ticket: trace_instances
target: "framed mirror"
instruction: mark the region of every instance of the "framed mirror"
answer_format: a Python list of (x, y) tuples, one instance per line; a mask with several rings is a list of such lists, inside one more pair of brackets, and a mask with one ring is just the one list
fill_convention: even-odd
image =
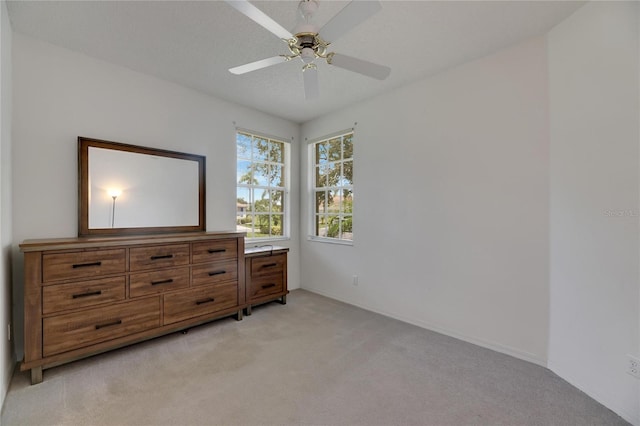
[(196, 155), (87, 138), (78, 137), (78, 182), (79, 236), (137, 234), (205, 231), (205, 156)]

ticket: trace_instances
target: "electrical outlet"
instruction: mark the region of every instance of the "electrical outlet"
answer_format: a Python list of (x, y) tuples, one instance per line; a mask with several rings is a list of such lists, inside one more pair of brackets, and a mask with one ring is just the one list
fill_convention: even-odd
[(359, 279), (358, 275), (353, 275), (353, 280), (352, 282), (353, 286), (358, 286), (359, 280)]
[(635, 357), (631, 355), (627, 355), (628, 359), (627, 364), (627, 373), (639, 379), (640, 379), (640, 359), (636, 358)]

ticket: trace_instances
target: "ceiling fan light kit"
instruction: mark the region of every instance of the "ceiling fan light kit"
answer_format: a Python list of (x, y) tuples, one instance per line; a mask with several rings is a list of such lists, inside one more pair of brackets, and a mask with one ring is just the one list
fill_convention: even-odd
[[(318, 9), (319, 5), (317, 0), (302, 0), (298, 5), (298, 10), (304, 21), (296, 26), (293, 35), (279, 24), (247, 0), (225, 0), (228, 4), (284, 41), (290, 50), (290, 55), (281, 55), (230, 68), (230, 72), (238, 75), (261, 69), (297, 58), (303, 62), (303, 80), (306, 100), (310, 100), (319, 97), (319, 92), (316, 59), (325, 59), (328, 64), (377, 79), (384, 80), (389, 76), (391, 68), (345, 55), (327, 51), (331, 43), (325, 40), (335, 40), (376, 13), (381, 9), (380, 1), (352, 1), (320, 29), (312, 22), (314, 14)], [(323, 34), (324, 38), (319, 35)]]

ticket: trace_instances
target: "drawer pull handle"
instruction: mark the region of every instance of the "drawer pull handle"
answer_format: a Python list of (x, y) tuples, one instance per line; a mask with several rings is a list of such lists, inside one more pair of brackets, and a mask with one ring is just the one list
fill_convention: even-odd
[(151, 284), (152, 286), (164, 284), (168, 284), (173, 283), (173, 279), (165, 279), (167, 280), (156, 281), (152, 281)]
[(169, 254), (167, 255), (161, 255), (151, 256), (150, 258), (151, 260), (168, 259), (173, 258), (174, 256), (173, 254)]
[(213, 298), (207, 298), (202, 300), (196, 301), (196, 305), (200, 305), (208, 303), (215, 301), (215, 299)]
[(277, 263), (270, 263), (268, 264), (262, 265), (262, 268), (266, 268), (270, 267), (277, 266)]
[(92, 296), (97, 295), (101, 295), (103, 291), (99, 290), (97, 291), (89, 292), (80, 294), (76, 294), (72, 295), (72, 298), (75, 299), (79, 298)]
[(118, 325), (122, 324), (122, 320), (117, 320), (112, 322), (103, 324), (95, 325), (95, 329), (98, 330), (102, 328)]
[(208, 253), (213, 254), (213, 253), (217, 253), (226, 252), (226, 249), (208, 249)]
[(209, 272), (208, 275), (210, 276), (221, 275), (226, 273), (226, 270), (220, 270), (222, 271), (217, 271)]
[(101, 266), (101, 261), (97, 261), (99, 262), (86, 263), (82, 264), (73, 264), (72, 266), (74, 269), (84, 267)]
[(271, 284), (262, 285), (262, 289), (266, 289), (269, 288), (274, 287), (277, 285), (274, 283), (269, 283)]

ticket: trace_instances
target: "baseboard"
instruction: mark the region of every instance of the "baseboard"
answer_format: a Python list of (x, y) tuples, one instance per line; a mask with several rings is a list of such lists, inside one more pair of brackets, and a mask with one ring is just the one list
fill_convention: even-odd
[(506, 346), (498, 343), (472, 337), (466, 335), (439, 325), (418, 320), (413, 319), (393, 312), (389, 312), (375, 307), (360, 303), (356, 303), (330, 293), (307, 287), (302, 287), (302, 289), (314, 293), (348, 304), (395, 319), (448, 336), (514, 357), (547, 368), (547, 360), (539, 357), (537, 355)]
[(548, 368), (557, 375), (595, 400), (619, 415), (625, 420), (635, 426), (640, 426), (640, 413), (630, 413), (623, 407), (619, 404), (616, 398), (612, 398), (585, 384), (580, 380), (570, 375), (560, 373), (555, 365), (550, 360)]

